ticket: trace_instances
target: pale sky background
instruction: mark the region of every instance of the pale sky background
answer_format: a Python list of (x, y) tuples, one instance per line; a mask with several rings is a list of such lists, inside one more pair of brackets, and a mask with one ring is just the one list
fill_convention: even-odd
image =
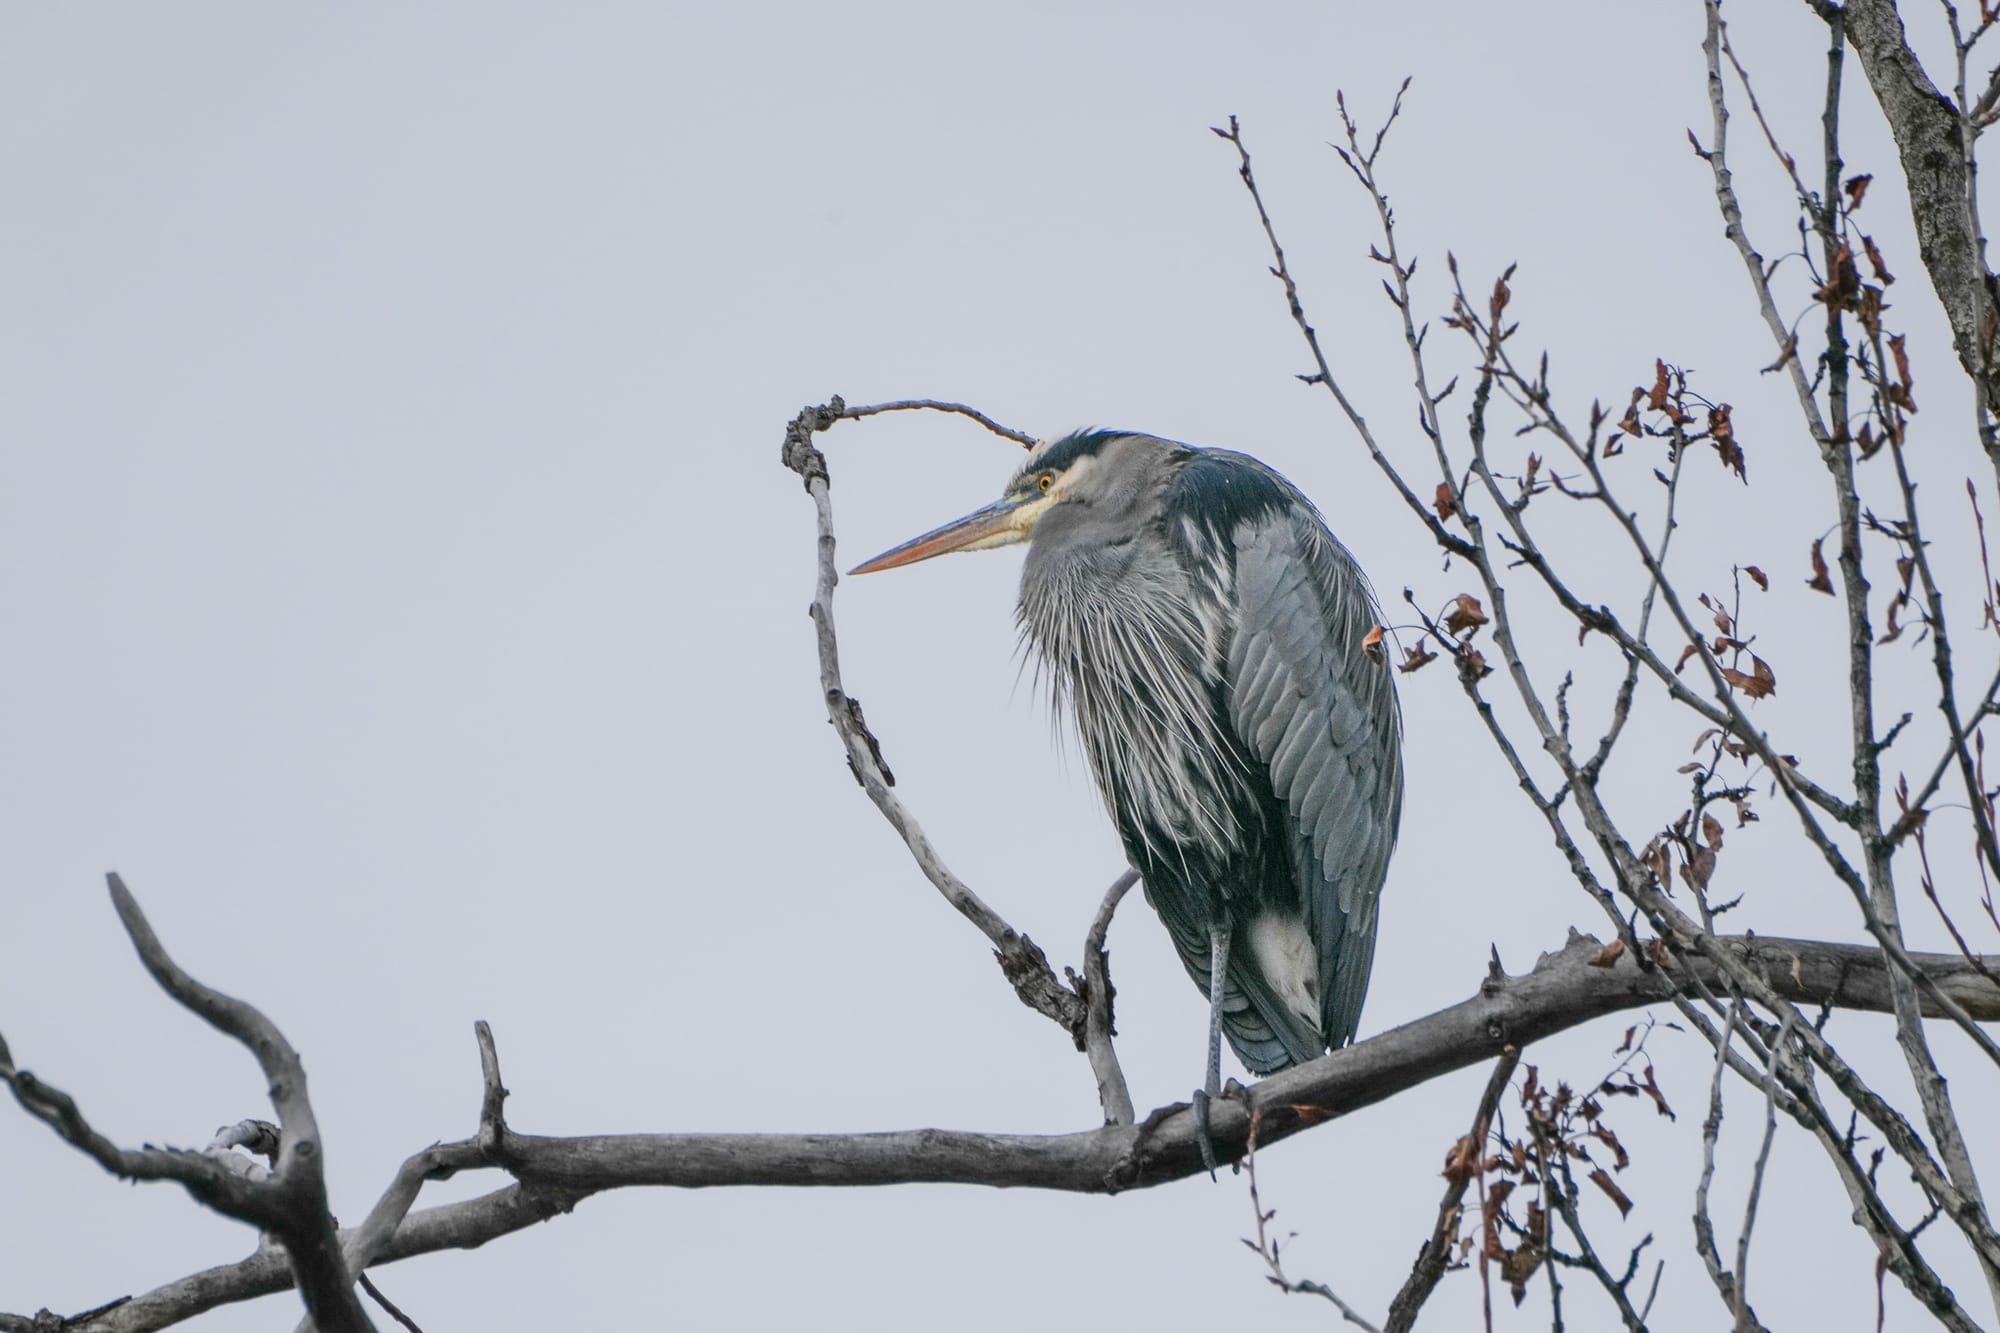
[[(1407, 584), (1431, 607), (1461, 591), (1315, 389), (1228, 148), (1207, 127), (1240, 115), (1307, 299), (1340, 373), (1397, 457), (1422, 468), (1403, 348), (1372, 263), (1373, 214), (1333, 157), (1336, 88), (1371, 126), (1406, 73), (1417, 78), (1384, 165), (1428, 316), (1444, 310), (1447, 248), (1479, 292), (1512, 260), (1524, 349), (1548, 345), (1566, 412), (1621, 400), (1662, 355), (1735, 404), (1754, 487), (1698, 457), (1677, 558), (1692, 590), (1725, 591), (1732, 560), (1771, 571), (1760, 628), (1781, 685), (1759, 720), (1838, 783), (1837, 606), (1801, 587), (1826, 490), (1772, 358), (1685, 130), (1708, 133), (1697, 2), (1638, 5), (851, 5), (11, 6), (0, 12), (0, 619), (0, 1033), (119, 1142), (202, 1143), (218, 1124), (269, 1111), (254, 1064), (155, 990), (115, 925), (100, 876), (120, 869), (183, 964), (271, 1014), (307, 1059), (339, 1216), (358, 1221), (408, 1152), (476, 1125), (475, 1018), (492, 1021), (521, 1131), (1081, 1129), (1098, 1120), (1089, 1072), (1058, 1031), (1014, 1001), (978, 935), (940, 902), (850, 779), (822, 712), (810, 626), (812, 506), (776, 458), (785, 420), (824, 398), (957, 397), (1037, 434), (1102, 423), (1255, 452), (1305, 487), (1393, 605)], [(624, 1191), (489, 1247), (376, 1270), (424, 1327), (1329, 1327), (1331, 1308), (1265, 1286), (1241, 1179), (1101, 1199), (975, 1189)], [(1011, 612), (1018, 552), (844, 582), (837, 601), (846, 670), (911, 804), (954, 869), (1064, 965), (1122, 859), (1088, 779), (1017, 667)], [(1410, 788), (1363, 1035), (1465, 998), (1494, 946), (1516, 972), (1595, 915), (1439, 668), (1404, 681)], [(76, 1311), (245, 1254), (254, 1237), (168, 1186), (122, 1186), (10, 1106), (0, 1106), (0, 1309)], [(1482, 1068), (1297, 1138), (1263, 1162), (1292, 1266), (1379, 1318), (1433, 1220), (1443, 1152), (1469, 1120)], [(917, 417), (841, 426), (827, 439), (844, 566), (992, 497), (1017, 454), (965, 422)], [(1753, 1268), (1752, 1298), (1773, 1327), (1871, 1327), (1874, 1255), (1809, 1142), (1781, 1135)], [(1719, 1323), (1687, 1229), (1709, 1059), (1696, 1038), (1660, 1031), (1654, 1052), (1679, 1125), (1618, 1103), (1634, 1218), (1596, 1211), (1598, 1242), (1619, 1258), (1650, 1229), (1668, 1263), (1657, 1327)], [(1851, 65), (1849, 161), (1881, 175), (1865, 219), (1889, 252), (1925, 407), (1914, 462), (1943, 507), (1976, 464), (1873, 104)], [(1111, 934), (1123, 1058), (1142, 1108), (1181, 1098), (1200, 1076), (1204, 1005), (1136, 895)], [(1731, 835), (1717, 891), (1749, 891), (1738, 928), (1855, 937), (1854, 913), (1767, 801), (1765, 823)], [(1737, 40), (1802, 161), (1816, 153), (1823, 29), (1798, 5), (1743, 7)], [(1635, 834), (1674, 815), (1693, 724), (1644, 707), (1622, 766)], [(1579, 731), (1595, 736), (1611, 655), (1525, 603), (1543, 681), (1579, 666)], [(1784, 249), (1792, 223), (1752, 125), (1738, 120), (1735, 162), (1766, 250)], [(1529, 1051), (1547, 1079), (1594, 1080), (1626, 1023), (1610, 1019)], [(1939, 1033), (1990, 1176), (1999, 1083)], [(1843, 1015), (1832, 1028), (1903, 1099), (1886, 1022)], [(215, 1331), (289, 1325), (290, 1294), (197, 1321)], [(1732, 1086), (1725, 1159), (1745, 1161), (1762, 1106)], [(1438, 1294), (1431, 1325), (1465, 1327), (1479, 1289), (1461, 1273)], [(1941, 887), (1968, 905), (1958, 827), (1940, 815)], [(1975, 1316), (1991, 1317), (1961, 1248), (1933, 1250)], [(1574, 1279), (1572, 1327), (1607, 1327), (1609, 1307)], [(489, 1173), (430, 1188), (425, 1205), (498, 1187)], [(1732, 1243), (1744, 1178), (1728, 1176), (1716, 1218)], [(1442, 328), (1432, 337), (1440, 383), (1467, 360)], [(1547, 1326), (1541, 1281), (1527, 1307), (1504, 1326)], [(1943, 936), (1910, 905), (1917, 943)]]

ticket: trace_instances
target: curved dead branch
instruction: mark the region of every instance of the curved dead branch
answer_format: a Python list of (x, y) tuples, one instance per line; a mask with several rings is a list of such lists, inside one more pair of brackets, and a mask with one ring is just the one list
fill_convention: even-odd
[[(1097, 1193), (1149, 1188), (1203, 1171), (1186, 1104), (1159, 1108), (1139, 1126), (1115, 1125), (1058, 1136), (925, 1129), (863, 1134), (637, 1134), (552, 1137), (516, 1133), (498, 1115), (503, 1090), (489, 1032), (481, 1034), (483, 1090), (479, 1128), (472, 1138), (427, 1148), (410, 1158), (367, 1220), (340, 1238), (356, 1269), (443, 1250), (473, 1248), (566, 1212), (594, 1193), (639, 1186), (694, 1188), (764, 1185), (842, 1187), (919, 1183), (953, 1183)], [(1473, 996), (1449, 1008), (1264, 1080), (1214, 1106), (1212, 1129), (1218, 1152), (1234, 1159), (1245, 1150), (1254, 1116), (1261, 1146), (1600, 1016), (1668, 999), (1684, 986), (1721, 984), (1721, 970), (1699, 957), (1675, 961), (1662, 949), (1645, 965), (1574, 932), (1568, 944), (1519, 977), (1493, 970)], [(1888, 1012), (1892, 1004), (1881, 953), (1865, 946), (1746, 936), (1715, 941), (1789, 1002)], [(281, 1247), (265, 1246), (247, 1260), (205, 1271), (58, 1325), (86, 1333), (133, 1333), (167, 1327), (219, 1306), (295, 1286), (294, 1267)], [(23, 1106), (81, 1149), (98, 1157), (96, 1142), (70, 1098), (10, 1062), (0, 1044), (0, 1073)], [(1920, 954), (1916, 961), (1955, 1002), (1984, 1020), (2000, 1019), (2000, 988), (1958, 955)], [(420, 1183), (469, 1169), (504, 1169), (514, 1183), (471, 1201), (409, 1212)], [(181, 1178), (117, 1156), (106, 1167), (141, 1178)], [(36, 1329), (33, 1317), (0, 1314), (0, 1329)], [(201, 1159), (198, 1154), (152, 1149), (164, 1159)]]

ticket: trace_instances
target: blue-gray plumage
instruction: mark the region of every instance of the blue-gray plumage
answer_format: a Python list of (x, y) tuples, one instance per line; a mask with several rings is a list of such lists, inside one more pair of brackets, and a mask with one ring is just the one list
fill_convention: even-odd
[(1279, 474), (1244, 454), (1195, 448), (1140, 434), (1090, 430), (1038, 445), (996, 503), (872, 560), (855, 572), (889, 568), (945, 552), (1029, 541), (1018, 616), (1059, 703), (1072, 713), (1093, 774), (1127, 850), (1191, 977), (1212, 997), (1210, 1095), (1217, 1091), (1216, 1025), (1251, 1072), (1265, 1075), (1352, 1040), (1368, 982), (1380, 895), (1398, 825), (1402, 788), (1399, 712), (1385, 655), (1364, 646), (1379, 617), (1366, 578), (1305, 497)]

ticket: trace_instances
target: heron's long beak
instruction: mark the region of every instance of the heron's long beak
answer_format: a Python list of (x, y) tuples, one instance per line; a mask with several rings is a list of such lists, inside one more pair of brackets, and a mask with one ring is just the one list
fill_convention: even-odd
[(883, 553), (849, 571), (855, 575), (899, 567), (955, 551), (985, 549), (1026, 541), (1039, 515), (1052, 500), (1047, 495), (1032, 493), (1004, 498)]

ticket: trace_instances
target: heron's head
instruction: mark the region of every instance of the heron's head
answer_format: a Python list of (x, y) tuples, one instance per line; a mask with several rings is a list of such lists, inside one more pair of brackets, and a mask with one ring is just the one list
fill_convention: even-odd
[(999, 500), (885, 552), (849, 572), (859, 574), (899, 567), (951, 552), (994, 548), (1028, 541), (1044, 517), (1061, 504), (1091, 504), (1132, 488), (1134, 470), (1157, 455), (1166, 442), (1125, 432), (1092, 430), (1076, 432), (1038, 444), (1014, 473)]

